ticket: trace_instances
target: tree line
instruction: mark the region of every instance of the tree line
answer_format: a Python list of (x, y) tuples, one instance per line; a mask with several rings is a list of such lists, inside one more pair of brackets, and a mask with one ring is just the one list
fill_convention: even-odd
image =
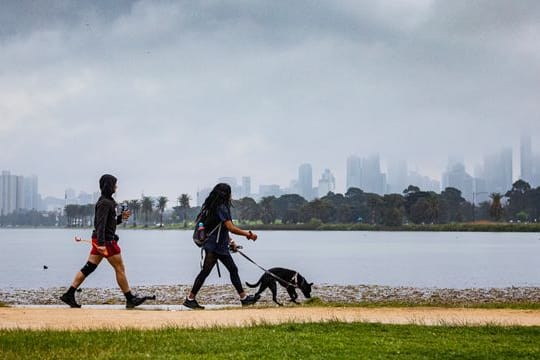
[[(292, 224), (307, 223), (344, 224), (359, 223), (388, 226), (400, 226), (406, 224), (444, 224), (476, 221), (537, 222), (540, 218), (540, 187), (532, 188), (529, 183), (518, 179), (506, 193), (491, 193), (488, 200), (476, 205), (464, 199), (460, 190), (449, 187), (438, 193), (431, 191), (424, 191), (412, 184), (400, 194), (388, 194), (382, 195), (366, 192), (357, 188), (351, 188), (344, 194), (330, 192), (325, 196), (309, 201), (296, 194), (264, 197), (258, 201), (248, 196), (232, 202), (232, 217), (240, 222), (251, 222)], [(191, 207), (189, 194), (182, 194), (176, 199), (177, 205), (172, 207), (172, 211), (165, 212), (169, 200), (163, 196), (155, 198), (144, 196), (140, 198), (122, 202), (133, 212), (127, 226), (163, 226), (167, 224), (180, 224), (185, 227), (193, 221), (200, 209), (199, 207)], [(64, 226), (73, 227), (93, 225), (94, 205), (67, 205), (62, 216), (34, 211), (18, 212), (0, 217), (0, 225), (45, 226)]]

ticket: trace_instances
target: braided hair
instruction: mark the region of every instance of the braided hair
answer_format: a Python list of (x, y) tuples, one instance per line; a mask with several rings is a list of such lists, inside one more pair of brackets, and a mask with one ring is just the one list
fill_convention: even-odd
[(223, 205), (230, 209), (231, 203), (231, 188), (229, 184), (223, 183), (218, 183), (213, 189), (208, 196), (204, 202), (202, 206), (201, 211), (206, 211), (207, 209), (208, 213), (216, 214), (219, 207)]

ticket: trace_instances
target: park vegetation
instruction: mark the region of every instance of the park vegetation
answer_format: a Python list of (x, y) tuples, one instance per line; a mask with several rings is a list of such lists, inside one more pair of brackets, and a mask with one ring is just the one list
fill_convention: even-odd
[[(526, 181), (518, 180), (505, 194), (497, 193), (490, 194), (489, 200), (476, 204), (466, 201), (459, 189), (448, 187), (439, 193), (431, 191), (424, 191), (413, 185), (408, 186), (401, 194), (388, 194), (382, 195), (366, 192), (357, 188), (351, 188), (344, 194), (330, 192), (325, 196), (309, 201), (296, 194), (287, 194), (277, 197), (272, 196), (264, 197), (258, 201), (248, 196), (232, 201), (232, 215), (235, 220), (258, 229), (339, 230), (417, 230), (492, 231), (536, 231), (540, 224), (540, 187), (532, 188)], [(122, 202), (131, 210), (132, 215), (127, 226), (132, 227), (186, 228), (190, 227), (200, 208), (191, 206), (189, 194), (181, 194), (176, 200), (176, 205), (167, 211), (168, 199), (163, 196), (152, 198), (147, 196)], [(88, 227), (93, 225), (94, 205), (66, 205), (63, 214), (53, 214), (30, 212), (2, 216), (1, 223), (22, 226), (51, 226)]]

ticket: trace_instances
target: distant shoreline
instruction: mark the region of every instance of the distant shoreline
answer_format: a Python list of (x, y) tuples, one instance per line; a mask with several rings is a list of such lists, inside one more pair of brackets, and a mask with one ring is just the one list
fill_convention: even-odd
[[(388, 226), (364, 224), (324, 224), (316, 223), (294, 224), (260, 224), (238, 223), (243, 228), (258, 231), (262, 230), (267, 231), (382, 231), (405, 232), (513, 232), (540, 232), (540, 223), (529, 223), (525, 224), (515, 223), (466, 223), (415, 225)], [(148, 227), (140, 226), (134, 227), (130, 225), (124, 227), (119, 225), (118, 229), (135, 230), (181, 230), (192, 231), (192, 224), (185, 227), (180, 224), (162, 226), (161, 227), (153, 225)], [(55, 227), (39, 226), (35, 227), (31, 226), (12, 226), (10, 227), (0, 227), (0, 229), (93, 229), (90, 227)]]

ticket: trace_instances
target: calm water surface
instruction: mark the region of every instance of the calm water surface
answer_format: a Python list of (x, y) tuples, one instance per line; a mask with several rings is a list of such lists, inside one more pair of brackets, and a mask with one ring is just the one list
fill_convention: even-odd
[[(256, 243), (237, 237), (237, 242), (244, 246), (244, 252), (262, 266), (266, 268), (278, 266), (296, 269), (310, 281), (320, 284), (371, 284), (397, 286), (433, 287), (448, 288), (530, 286), (540, 286), (540, 235), (536, 233), (473, 233), (383, 232), (261, 231)], [(74, 236), (89, 237), (89, 230), (53, 229), (0, 229), (0, 288), (43, 288), (69, 285), (74, 275), (86, 261), (90, 245), (73, 241)], [(200, 250), (192, 244), (190, 231), (122, 230), (118, 231), (130, 285), (191, 284), (199, 270)], [(105, 261), (85, 282), (84, 287), (115, 287), (114, 271)], [(242, 281), (256, 281), (263, 272), (239, 255), (234, 254)], [(228, 273), (223, 268), (221, 279), (214, 270), (206, 282), (214, 284), (229, 283)]]

